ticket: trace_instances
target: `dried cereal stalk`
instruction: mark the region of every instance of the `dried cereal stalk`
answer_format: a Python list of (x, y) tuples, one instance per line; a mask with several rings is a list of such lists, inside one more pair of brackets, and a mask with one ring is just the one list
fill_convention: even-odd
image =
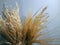
[[(41, 12), (42, 12), (33, 17), (31, 13), (29, 13), (29, 16), (27, 17), (24, 23), (24, 25), (23, 26), (19, 15), (19, 8), (18, 8), (18, 5), (16, 4), (16, 8), (14, 9), (9, 10), (8, 8), (4, 8), (3, 14), (4, 14), (4, 18), (2, 16), (0, 16), (0, 33), (5, 39), (7, 42), (11, 43), (11, 45), (32, 45), (32, 43), (39, 43), (44, 45), (47, 45), (47, 43), (44, 41), (43, 40), (36, 40), (38, 37), (42, 36), (42, 34), (40, 33), (38, 34), (38, 32), (39, 32), (46, 27), (44, 25), (45, 22), (47, 22), (47, 15), (46, 16), (44, 12), (46, 10), (47, 7), (44, 8)], [(5, 18), (5, 19), (4, 19)]]

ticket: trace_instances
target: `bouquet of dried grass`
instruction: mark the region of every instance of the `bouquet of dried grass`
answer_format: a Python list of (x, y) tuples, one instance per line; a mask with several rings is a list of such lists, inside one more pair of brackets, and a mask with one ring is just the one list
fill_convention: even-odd
[[(19, 15), (19, 9), (17, 4), (16, 3), (16, 8), (14, 9), (9, 10), (8, 8), (4, 8), (3, 15), (4, 13), (4, 17), (0, 16), (0, 33), (2, 36), (2, 38), (3, 36), (6, 41), (6, 44), (8, 42), (12, 44), (10, 45), (32, 45), (32, 43), (39, 43), (44, 45), (48, 45), (47, 44), (45, 41), (41, 40), (37, 40), (37, 39), (40, 35), (41, 37), (42, 35), (40, 31), (46, 27), (43, 25), (47, 20), (47, 15), (43, 12), (45, 11), (47, 7), (44, 8), (41, 12), (41, 13), (35, 15), (37, 16), (30, 16), (33, 14), (29, 13), (29, 15), (26, 19), (24, 23), (24, 24), (23, 26)], [(39, 34), (37, 33), (40, 32)], [(2, 43), (3, 43), (3, 42), (2, 41)]]

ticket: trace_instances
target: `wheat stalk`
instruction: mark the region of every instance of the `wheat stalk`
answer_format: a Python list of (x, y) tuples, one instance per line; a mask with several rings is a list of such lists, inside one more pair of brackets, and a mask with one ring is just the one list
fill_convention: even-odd
[[(16, 4), (16, 8), (14, 9), (9, 10), (8, 8), (4, 8), (4, 11), (3, 10), (4, 18), (2, 16), (0, 16), (0, 33), (6, 39), (6, 41), (11, 43), (11, 45), (32, 45), (32, 43), (39, 43), (44, 45), (47, 45), (47, 43), (45, 41), (42, 40), (36, 40), (39, 36), (42, 36), (42, 34), (40, 33), (38, 34), (39, 31), (40, 31), (46, 27), (43, 25), (44, 23), (47, 22), (47, 15), (46, 16), (44, 12), (46, 10), (47, 7), (44, 8), (41, 12), (43, 11), (35, 16), (32, 16), (32, 14), (31, 13), (29, 13), (29, 16), (26, 19), (23, 26), (20, 17), (19, 17), (19, 8), (18, 8), (18, 5)], [(5, 19), (4, 19), (5, 18)]]

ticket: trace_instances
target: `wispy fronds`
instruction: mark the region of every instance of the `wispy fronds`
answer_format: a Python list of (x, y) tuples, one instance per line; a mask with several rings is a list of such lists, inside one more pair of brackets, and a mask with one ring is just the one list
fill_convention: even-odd
[[(12, 45), (20, 45), (22, 43), (22, 45), (32, 45), (32, 43), (39, 43), (44, 45), (47, 45), (47, 43), (45, 41), (42, 40), (37, 40), (38, 37), (42, 36), (42, 33), (40, 31), (46, 27), (44, 26), (45, 22), (47, 22), (47, 18), (48, 16), (44, 12), (47, 9), (47, 7), (44, 8), (41, 12), (41, 13), (38, 14), (36, 16), (34, 16), (30, 13), (28, 15), (29, 15), (26, 19), (23, 26), (20, 17), (19, 17), (19, 8), (18, 8), (18, 5), (16, 4), (16, 8), (14, 9), (9, 10), (8, 8), (6, 8), (4, 9), (3, 14), (4, 14), (5, 19), (2, 16), (0, 16), (0, 33), (5, 38), (6, 41), (10, 42)], [(40, 32), (40, 33), (39, 32)], [(39, 33), (39, 34), (38, 33)]]
[[(2, 16), (0, 16), (0, 28), (1, 29), (0, 32), (3, 37), (9, 42), (13, 44), (16, 43), (16, 42), (19, 43), (19, 41), (21, 41), (21, 37), (22, 35), (21, 35), (21, 32), (22, 32), (22, 24), (21, 24), (21, 21), (19, 16), (19, 10), (18, 7), (16, 7), (16, 9), (13, 9), (11, 11), (7, 8), (4, 9), (3, 14), (4, 14), (5, 19), (2, 18)], [(17, 5), (16, 5), (17, 6)]]
[[(24, 28), (24, 33), (25, 37), (24, 35), (25, 39), (26, 40), (24, 40), (26, 44), (26, 45), (32, 45), (33, 42), (37, 43), (41, 43), (40, 42), (43, 44), (46, 42), (42, 41), (38, 40), (40, 41), (35, 40), (40, 36), (42, 36), (42, 34), (38, 32), (45, 28), (46, 27), (42, 24), (45, 23), (47, 20), (47, 15), (44, 14), (44, 12), (46, 8), (46, 6), (41, 13), (36, 15), (37, 16), (33, 17), (29, 14), (29, 18), (28, 16), (25, 22), (25, 24), (23, 28)], [(38, 35), (38, 33), (39, 33), (39, 34)], [(31, 44), (29, 44), (29, 43), (30, 43)]]

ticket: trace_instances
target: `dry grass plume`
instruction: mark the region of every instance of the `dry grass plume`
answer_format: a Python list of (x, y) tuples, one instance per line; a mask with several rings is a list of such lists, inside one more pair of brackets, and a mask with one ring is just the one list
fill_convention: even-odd
[[(32, 43), (39, 43), (44, 45), (48, 45), (47, 44), (45, 41), (41, 40), (35, 40), (39, 37), (42, 36), (42, 33), (37, 34), (39, 33), (37, 32), (39, 32), (46, 27), (44, 26), (45, 22), (47, 22), (47, 15), (43, 12), (45, 11), (47, 7), (46, 7), (43, 9), (42, 9), (41, 13), (37, 14), (34, 16), (30, 13), (27, 15), (30, 15), (26, 17), (28, 18), (26, 18), (23, 26), (19, 15), (19, 9), (17, 4), (16, 3), (16, 8), (9, 10), (8, 8), (4, 8), (4, 9), (3, 13), (4, 17), (0, 15), (0, 34), (3, 35), (1, 36), (5, 38), (6, 42), (12, 43), (10, 44), (13, 45), (32, 45)], [(2, 43), (3, 43), (3, 42), (2, 41)]]

